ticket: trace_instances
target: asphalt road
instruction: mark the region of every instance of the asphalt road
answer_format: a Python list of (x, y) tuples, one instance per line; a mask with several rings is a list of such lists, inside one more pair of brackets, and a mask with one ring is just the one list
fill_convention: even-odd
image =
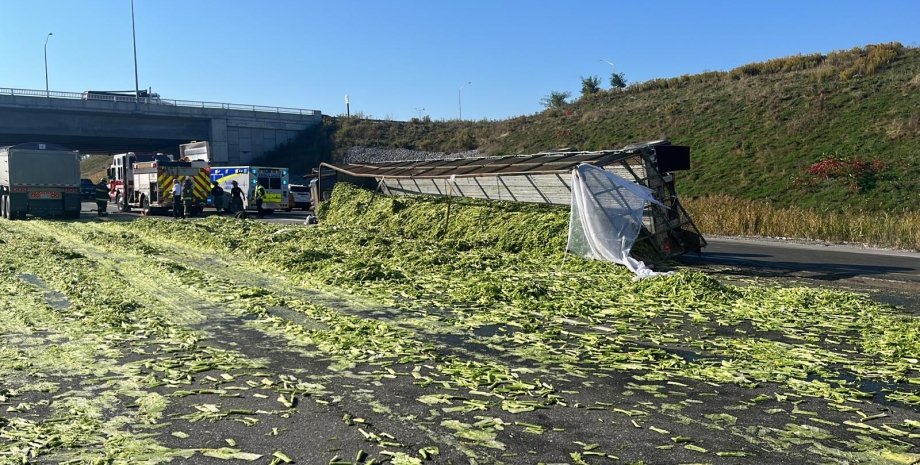
[(707, 239), (708, 245), (701, 254), (689, 254), (679, 258), (681, 263), (702, 269), (707, 272), (733, 277), (755, 277), (771, 279), (797, 280), (810, 285), (846, 288), (871, 292), (881, 300), (897, 305), (902, 305), (920, 314), (920, 253), (814, 242), (761, 239), (716, 237)]

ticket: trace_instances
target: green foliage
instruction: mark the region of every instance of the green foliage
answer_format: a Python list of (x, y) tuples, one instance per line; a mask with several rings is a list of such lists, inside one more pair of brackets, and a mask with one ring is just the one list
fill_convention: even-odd
[(610, 84), (613, 89), (617, 90), (625, 88), (627, 85), (627, 81), (623, 72), (617, 73), (618, 72), (613, 72), (610, 77)]
[(582, 88), (581, 93), (583, 97), (593, 95), (601, 91), (600, 82), (600, 78), (597, 76), (590, 76), (588, 77), (582, 77), (581, 80)]
[(540, 102), (545, 108), (550, 109), (558, 109), (563, 107), (569, 104), (568, 99), (572, 94), (568, 92), (558, 91), (552, 91), (550, 94), (542, 98)]

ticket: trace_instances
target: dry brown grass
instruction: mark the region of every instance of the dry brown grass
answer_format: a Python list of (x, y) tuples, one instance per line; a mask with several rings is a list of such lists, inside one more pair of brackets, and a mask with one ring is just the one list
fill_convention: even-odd
[(684, 199), (684, 205), (703, 234), (745, 236), (785, 237), (836, 242), (856, 243), (909, 250), (920, 250), (920, 212), (892, 213), (869, 213), (859, 212), (827, 213), (794, 208), (777, 208), (764, 201), (741, 200), (720, 194), (696, 199)]
[(913, 77), (909, 82), (910, 85), (914, 87), (920, 87), (920, 73), (919, 73)]

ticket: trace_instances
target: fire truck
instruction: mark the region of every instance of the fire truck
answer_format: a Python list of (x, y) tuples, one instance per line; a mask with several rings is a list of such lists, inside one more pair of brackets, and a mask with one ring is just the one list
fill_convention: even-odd
[(110, 196), (121, 211), (128, 211), (133, 208), (141, 209), (144, 214), (149, 214), (168, 211), (174, 207), (173, 203), (172, 188), (176, 181), (183, 185), (188, 178), (192, 180), (194, 199), (192, 210), (188, 213), (192, 215), (200, 214), (203, 209), (210, 190), (210, 180), (208, 163), (202, 160), (196, 161), (173, 161), (163, 154), (154, 155), (152, 160), (136, 161), (138, 156), (132, 153), (116, 155), (112, 166), (109, 170), (110, 184)]
[(169, 156), (162, 154), (137, 154), (133, 152), (114, 154), (112, 163), (107, 172), (107, 176), (109, 180), (109, 191), (110, 201), (114, 203), (120, 211), (130, 211), (130, 206), (128, 202), (129, 196), (126, 192), (133, 192), (133, 164), (139, 162), (147, 162), (156, 160), (169, 161)]

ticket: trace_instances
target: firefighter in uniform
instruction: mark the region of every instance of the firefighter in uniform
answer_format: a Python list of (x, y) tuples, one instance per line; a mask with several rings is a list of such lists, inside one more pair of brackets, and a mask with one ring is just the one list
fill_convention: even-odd
[(256, 200), (257, 216), (260, 218), (264, 217), (264, 211), (262, 207), (265, 194), (265, 188), (261, 184), (257, 184), (254, 194), (255, 202)]
[(109, 187), (104, 176), (95, 187), (95, 199), (97, 207), (97, 212), (98, 216), (107, 216), (107, 206), (109, 199)]
[(184, 209), (183, 218), (190, 216), (193, 216), (193, 207), (195, 199), (193, 184), (192, 178), (188, 177), (185, 180), (182, 190), (182, 200)]

